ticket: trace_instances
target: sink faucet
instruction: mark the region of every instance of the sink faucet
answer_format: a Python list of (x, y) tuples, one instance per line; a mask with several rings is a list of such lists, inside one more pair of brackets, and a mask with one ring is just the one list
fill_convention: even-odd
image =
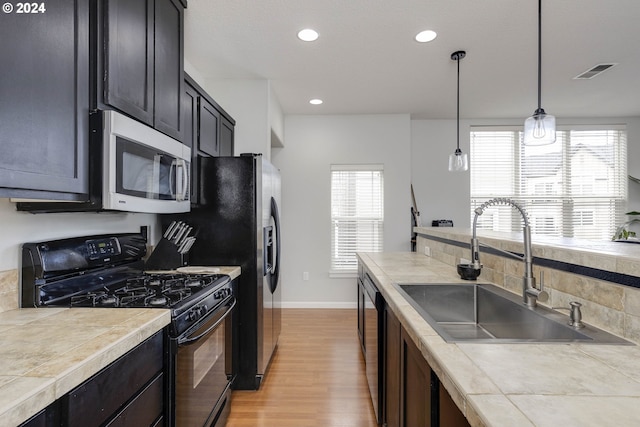
[(523, 230), (523, 235), (524, 255), (520, 256), (486, 244), (482, 244), (482, 246), (490, 247), (495, 250), (524, 262), (523, 291), (523, 296), (524, 304), (532, 308), (536, 306), (537, 300), (546, 301), (548, 295), (544, 288), (543, 280), (541, 280), (539, 288), (536, 288), (536, 282), (533, 273), (533, 267), (531, 243), (531, 233), (529, 223), (528, 215), (520, 205), (514, 201), (508, 198), (495, 198), (487, 201), (477, 208), (475, 210), (471, 243), (471, 254), (473, 266), (477, 271), (482, 268), (479, 257), (479, 250), (480, 244), (478, 240), (476, 231), (478, 218), (488, 206), (497, 205), (509, 205), (516, 209), (521, 215), (524, 223)]

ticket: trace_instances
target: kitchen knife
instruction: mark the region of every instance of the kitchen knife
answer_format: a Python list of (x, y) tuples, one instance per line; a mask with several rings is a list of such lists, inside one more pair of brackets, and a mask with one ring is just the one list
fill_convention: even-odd
[(173, 230), (177, 224), (176, 221), (172, 221), (168, 228), (166, 230), (163, 236), (166, 239), (168, 239), (171, 234), (172, 234)]
[(178, 247), (177, 252), (183, 254), (184, 249), (186, 246), (189, 240), (190, 239), (182, 239)]
[(193, 229), (193, 227), (188, 225), (185, 231), (182, 235), (177, 243), (178, 245), (182, 245), (185, 241)]
[(186, 230), (187, 229), (187, 225), (185, 223), (181, 223), (180, 227), (179, 228), (174, 237), (173, 242), (176, 245), (178, 245), (180, 239)]
[(184, 254), (188, 252), (196, 241), (196, 238), (194, 237), (189, 237), (187, 241), (185, 247), (183, 248), (181, 253)]
[(182, 223), (182, 221), (178, 221), (171, 231), (172, 232), (168, 235), (167, 240), (171, 241), (174, 238)]

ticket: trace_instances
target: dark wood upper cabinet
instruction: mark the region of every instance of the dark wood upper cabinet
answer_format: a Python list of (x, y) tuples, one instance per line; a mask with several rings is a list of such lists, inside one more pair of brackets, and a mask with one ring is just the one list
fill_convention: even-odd
[(220, 123), (219, 148), (219, 156), (233, 156), (234, 144), (234, 124), (229, 120), (223, 116)]
[(155, 47), (154, 51), (155, 67), (154, 89), (155, 97), (154, 104), (155, 128), (179, 140), (183, 139), (183, 121), (181, 113), (181, 98), (184, 91), (184, 60), (183, 56), (184, 48), (183, 34), (184, 12), (182, 4), (176, 0), (156, 0), (155, 13)]
[(200, 121), (199, 131), (198, 150), (201, 152), (210, 156), (218, 156), (219, 154), (218, 132), (220, 120), (220, 115), (210, 102), (203, 98), (200, 98), (199, 111), (199, 123)]
[(184, 11), (183, 6), (178, 0), (104, 0), (102, 11), (102, 44), (98, 36), (98, 46), (104, 45), (103, 68), (98, 64), (97, 74), (103, 78), (102, 100), (98, 97), (98, 106), (113, 107), (151, 126), (176, 139), (183, 140), (183, 127), (181, 97), (184, 90), (183, 63), (183, 33)]
[(201, 205), (201, 198), (199, 192), (202, 176), (200, 168), (202, 157), (232, 156), (234, 152), (234, 134), (235, 120), (210, 97), (203, 88), (196, 83), (190, 76), (185, 73), (185, 87), (182, 97), (182, 108), (184, 123), (184, 132), (183, 143), (192, 148), (191, 203), (193, 207)]
[(184, 91), (183, 50), (184, 0), (58, 0), (46, 4), (46, 12), (37, 14), (3, 14), (0, 24), (0, 54), (3, 59), (0, 65), (0, 130), (0, 197), (10, 197), (78, 201), (87, 200), (89, 191), (89, 114), (92, 109), (116, 109), (179, 140), (183, 140), (184, 127), (182, 97)]
[(89, 0), (59, 0), (46, 3), (46, 12), (38, 14), (3, 14), (0, 20), (0, 77), (0, 197), (51, 198), (61, 200), (82, 200), (88, 192), (89, 84)]

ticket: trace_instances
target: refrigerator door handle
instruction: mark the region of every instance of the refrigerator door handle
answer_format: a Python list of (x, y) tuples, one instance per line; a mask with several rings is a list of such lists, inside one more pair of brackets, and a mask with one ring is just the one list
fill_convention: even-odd
[(272, 293), (275, 292), (278, 285), (280, 270), (280, 254), (281, 250), (280, 237), (280, 226), (279, 213), (278, 206), (275, 199), (272, 196), (271, 201), (271, 215), (274, 221), (275, 246), (274, 255), (275, 259), (273, 261), (275, 265), (273, 267), (272, 277), (271, 283)]

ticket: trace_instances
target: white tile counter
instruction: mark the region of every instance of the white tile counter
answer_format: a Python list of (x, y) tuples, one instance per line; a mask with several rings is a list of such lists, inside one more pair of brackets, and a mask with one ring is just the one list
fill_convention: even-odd
[(630, 346), (582, 344), (493, 344), (446, 343), (394, 287), (392, 283), (444, 283), (461, 282), (454, 267), (422, 254), (408, 253), (358, 253), (361, 261), (373, 275), (373, 279), (388, 304), (412, 338), (472, 426), (510, 427), (607, 426), (628, 427), (640, 425), (640, 346)]
[(26, 420), (169, 324), (171, 316), (169, 309), (75, 308), (25, 308), (0, 313), (0, 426), (14, 426)]

